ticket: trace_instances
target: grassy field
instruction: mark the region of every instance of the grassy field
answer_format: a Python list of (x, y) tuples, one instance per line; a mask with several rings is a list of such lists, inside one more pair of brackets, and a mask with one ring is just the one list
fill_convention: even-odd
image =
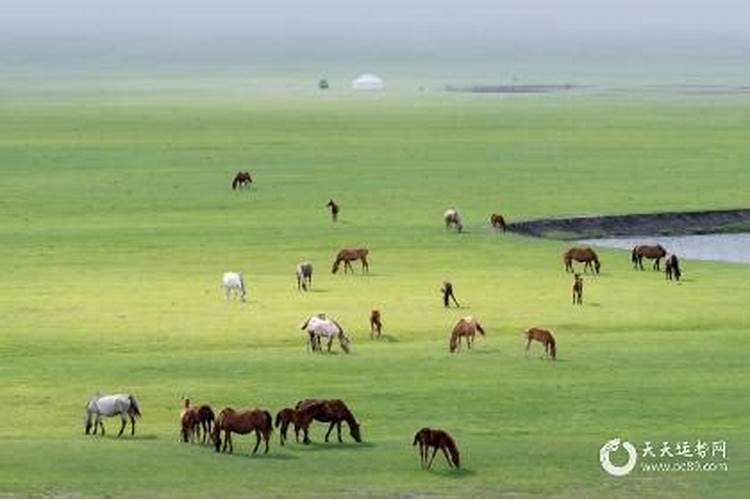
[[(736, 497), (750, 494), (747, 339), (750, 268), (739, 265), (686, 261), (681, 284), (666, 283), (661, 274), (631, 271), (627, 252), (602, 250), (603, 275), (586, 280), (585, 307), (570, 306), (570, 281), (560, 261), (564, 243), (493, 233), (486, 219), (495, 210), (512, 219), (554, 215), (739, 207), (750, 199), (750, 105), (740, 97), (648, 98), (593, 96), (478, 96), (450, 94), (355, 96), (337, 93), (238, 99), (134, 96), (115, 101), (45, 99), (0, 103), (0, 269), (2, 277), (0, 348), (0, 496), (561, 496)], [(178, 443), (178, 412), (183, 395), (215, 406), (258, 406), (275, 411), (305, 397), (344, 398), (361, 422), (365, 443), (322, 444), (323, 425), (313, 427), (313, 446), (274, 444), (268, 457), (248, 457), (249, 439), (236, 439), (234, 457)], [(729, 472), (635, 472), (624, 478), (609, 477), (598, 464), (598, 448), (614, 435), (632, 441), (727, 440)], [(95, 392), (130, 391), (139, 398), (144, 415), (135, 438), (114, 439), (115, 422), (110, 420), (106, 439), (83, 435), (83, 404)], [(354, 334), (352, 355), (307, 355), (298, 323), (319, 310), (335, 316)], [(465, 467), (456, 473), (437, 460), (433, 472), (422, 471), (410, 437), (424, 425), (446, 428), (457, 438)], [(472, 352), (448, 355), (447, 335), (455, 320), (466, 313), (478, 316), (489, 331)], [(533, 324), (556, 330), (560, 360), (554, 363), (524, 356), (520, 331)], [(342, 246), (368, 246), (372, 254), (370, 275), (331, 275), (330, 260)], [(225, 302), (218, 287), (222, 271), (244, 270), (249, 286), (249, 303)], [(306, 258), (316, 265), (312, 294), (296, 291), (293, 266)], [(459, 206), (468, 225), (465, 234), (446, 233), (440, 221), (444, 208)], [(366, 316), (372, 307), (382, 308), (386, 339), (369, 341)], [(442, 279), (452, 279), (463, 310), (444, 310), (438, 294)], [(239, 194), (228, 187), (238, 169), (251, 170), (257, 183)], [(341, 221), (332, 225), (323, 206), (331, 196), (342, 205)]]

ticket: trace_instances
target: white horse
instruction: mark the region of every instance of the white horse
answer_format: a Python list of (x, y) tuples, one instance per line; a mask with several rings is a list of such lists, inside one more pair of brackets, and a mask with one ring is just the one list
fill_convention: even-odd
[(459, 233), (462, 232), (463, 227), (462, 220), (460, 213), (457, 209), (453, 208), (448, 208), (444, 213), (444, 220), (446, 225), (446, 229), (449, 229), (451, 225), (455, 225)]
[(141, 418), (141, 414), (137, 400), (133, 396), (128, 394), (102, 395), (96, 394), (87, 404), (86, 409), (85, 432), (89, 434), (93, 425), (93, 434), (96, 435), (97, 431), (97, 427), (101, 427), (101, 434), (105, 435), (105, 429), (102, 421), (102, 417), (111, 417), (119, 414), (122, 424), (117, 437), (121, 436), (126, 425), (126, 420), (129, 416), (131, 424), (131, 435), (135, 435), (135, 418)]
[(312, 264), (306, 261), (298, 264), (296, 268), (296, 273), (298, 288), (306, 291), (311, 287), (313, 268)]
[(238, 272), (227, 272), (223, 274), (222, 283), (225, 293), (226, 299), (229, 300), (231, 292), (234, 291), (235, 295), (239, 296), (243, 303), (245, 302), (246, 292), (244, 281), (243, 274)]
[(310, 316), (300, 325), (300, 330), (306, 330), (309, 336), (307, 343), (308, 352), (312, 349), (313, 351), (317, 350), (322, 351), (321, 344), (321, 336), (328, 339), (327, 349), (330, 353), (333, 339), (337, 337), (344, 352), (349, 353), (352, 340), (344, 331), (342, 327), (334, 320), (326, 318), (325, 314), (321, 314)]

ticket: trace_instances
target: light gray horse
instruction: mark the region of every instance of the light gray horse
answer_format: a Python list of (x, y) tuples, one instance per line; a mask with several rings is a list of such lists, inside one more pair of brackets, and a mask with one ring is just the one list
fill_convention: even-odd
[(122, 435), (125, 427), (127, 417), (130, 417), (131, 427), (131, 435), (135, 435), (135, 418), (141, 418), (141, 414), (137, 400), (132, 395), (126, 394), (102, 395), (96, 394), (87, 404), (86, 409), (85, 432), (89, 434), (93, 425), (93, 434), (96, 435), (97, 431), (97, 427), (101, 427), (101, 434), (105, 435), (105, 429), (102, 421), (102, 417), (111, 417), (119, 414), (122, 424), (118, 436)]
[(225, 272), (222, 277), (222, 283), (225, 293), (226, 299), (229, 300), (231, 292), (235, 292), (235, 295), (239, 296), (242, 302), (246, 302), (246, 291), (243, 274), (239, 272)]
[(455, 225), (459, 233), (461, 233), (463, 229), (462, 219), (460, 213), (457, 209), (453, 208), (448, 208), (444, 213), (444, 221), (446, 225), (446, 229), (450, 229), (451, 225)]
[(313, 267), (310, 262), (305, 261), (298, 264), (296, 268), (296, 273), (298, 288), (307, 291), (311, 286), (312, 281)]
[(328, 341), (327, 348), (330, 353), (333, 339), (337, 337), (344, 352), (349, 353), (352, 340), (344, 331), (342, 327), (334, 320), (326, 318), (325, 314), (322, 313), (308, 317), (300, 326), (300, 329), (307, 331), (309, 337), (307, 344), (308, 351), (311, 349), (321, 351), (321, 337), (325, 337)]

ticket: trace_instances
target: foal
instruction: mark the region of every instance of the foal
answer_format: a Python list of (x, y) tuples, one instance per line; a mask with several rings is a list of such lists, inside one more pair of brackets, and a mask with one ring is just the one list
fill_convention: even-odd
[(493, 213), (490, 218), (490, 222), (493, 227), (498, 230), (500, 229), (504, 232), (506, 232), (506, 223), (504, 218), (501, 214)]
[(583, 303), (582, 297), (583, 293), (583, 279), (579, 273), (575, 273), (574, 277), (574, 281), (572, 289), (573, 295), (573, 304), (578, 304), (582, 305)]
[(383, 331), (382, 330), (381, 312), (378, 309), (372, 309), (369, 320), (371, 333), (370, 337), (373, 339), (376, 335), (379, 339)]
[(325, 206), (329, 208), (330, 208), (333, 223), (337, 221), (338, 214), (340, 210), (340, 205), (336, 204), (331, 198)]
[[(413, 441), (412, 446), (419, 444), (420, 454), (420, 460), (422, 468), (426, 467), (429, 470), (438, 450), (442, 451), (450, 467), (460, 468), (460, 460), (459, 451), (453, 438), (447, 432), (437, 429), (431, 429), (426, 427), (419, 430), (415, 435)], [(428, 462), (427, 457), (430, 447), (434, 448), (432, 456)]]

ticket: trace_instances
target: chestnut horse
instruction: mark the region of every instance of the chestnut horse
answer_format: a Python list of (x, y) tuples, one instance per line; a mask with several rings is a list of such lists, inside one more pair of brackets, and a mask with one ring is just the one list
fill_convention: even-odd
[[(269, 442), (273, 429), (273, 418), (267, 410), (255, 409), (240, 412), (228, 407), (221, 411), (215, 421), (212, 436), (216, 452), (222, 451), (223, 453), (229, 446), (229, 452), (233, 453), (233, 446), (230, 433), (235, 432), (239, 434), (248, 434), (252, 432), (256, 432), (256, 444), (252, 451), (252, 455), (257, 452), (262, 437), (265, 443), (265, 453), (269, 452)], [(222, 448), (221, 432), (224, 431), (224, 440)]]
[(451, 334), (449, 345), (449, 349), (451, 353), (455, 352), (460, 349), (461, 341), (461, 337), (465, 337), (469, 349), (471, 349), (472, 343), (477, 332), (484, 336), (486, 332), (475, 318), (471, 316), (467, 316), (460, 319), (454, 327)]
[(553, 360), (556, 360), (556, 343), (551, 330), (535, 327), (531, 327), (525, 331), (525, 334), (527, 341), (525, 349), (525, 355), (527, 354), (531, 343), (535, 340), (543, 344), (545, 350), (545, 354)]
[(326, 423), (330, 423), (328, 430), (325, 436), (325, 442), (328, 442), (332, 430), (336, 425), (338, 441), (342, 443), (341, 430), (341, 422), (344, 421), (348, 424), (351, 437), (358, 443), (362, 441), (360, 430), (360, 426), (351, 412), (342, 400), (317, 400), (308, 399), (297, 402), (292, 418), (295, 425), (295, 434), (298, 440), (299, 430), (301, 429), (304, 435), (303, 444), (310, 444), (309, 433), (309, 427), (313, 420)]
[(378, 309), (372, 309), (369, 320), (370, 324), (370, 336), (372, 340), (376, 336), (380, 339), (382, 332), (382, 327), (381, 314)]
[(492, 226), (496, 229), (502, 229), (503, 232), (506, 232), (506, 223), (504, 218), (501, 214), (493, 213), (490, 218), (490, 222)]
[(344, 262), (344, 273), (348, 268), (354, 273), (351, 263), (353, 261), (360, 260), (362, 265), (362, 272), (369, 272), (369, 265), (367, 259), (369, 252), (368, 248), (361, 248), (357, 249), (344, 249), (340, 250), (333, 264), (332, 271), (333, 274), (337, 273), (341, 262)]
[(183, 407), (180, 414), (181, 431), (180, 432), (183, 443), (195, 442), (195, 437), (199, 424), (198, 409), (190, 405), (190, 400), (186, 398), (183, 402)]
[(293, 408), (284, 408), (277, 413), (275, 420), (275, 427), (279, 429), (280, 439), (280, 445), (284, 446), (287, 438), (287, 434), (289, 425), (294, 422), (294, 416), (295, 412)]
[(566, 272), (574, 272), (572, 261), (583, 262), (584, 264), (584, 272), (590, 268), (597, 274), (599, 274), (601, 264), (596, 253), (589, 247), (574, 247), (565, 252), (563, 260), (565, 265)]
[(660, 260), (666, 256), (667, 252), (665, 248), (660, 245), (638, 245), (633, 248), (631, 255), (631, 259), (634, 269), (641, 268), (639, 269), (644, 270), (642, 262), (644, 257), (650, 259), (655, 260), (653, 267), (654, 270), (660, 270)]
[[(442, 451), (450, 467), (460, 468), (460, 458), (459, 451), (453, 438), (447, 432), (437, 429), (431, 429), (426, 427), (421, 429), (415, 434), (412, 445), (413, 446), (419, 445), (420, 456), (420, 460), (422, 468), (430, 469), (438, 450)], [(428, 462), (427, 458), (430, 446), (434, 448), (432, 456)]]
[(678, 282), (680, 279), (682, 274), (679, 265), (679, 260), (675, 254), (671, 254), (666, 258), (665, 263), (665, 273), (666, 279), (671, 280), (674, 278)]
[(245, 187), (249, 185), (253, 182), (249, 172), (238, 172), (234, 178), (232, 182), (232, 189), (234, 190)]
[(574, 281), (572, 291), (573, 304), (578, 304), (582, 305), (583, 303), (582, 294), (583, 296), (583, 280), (579, 273), (574, 273)]

